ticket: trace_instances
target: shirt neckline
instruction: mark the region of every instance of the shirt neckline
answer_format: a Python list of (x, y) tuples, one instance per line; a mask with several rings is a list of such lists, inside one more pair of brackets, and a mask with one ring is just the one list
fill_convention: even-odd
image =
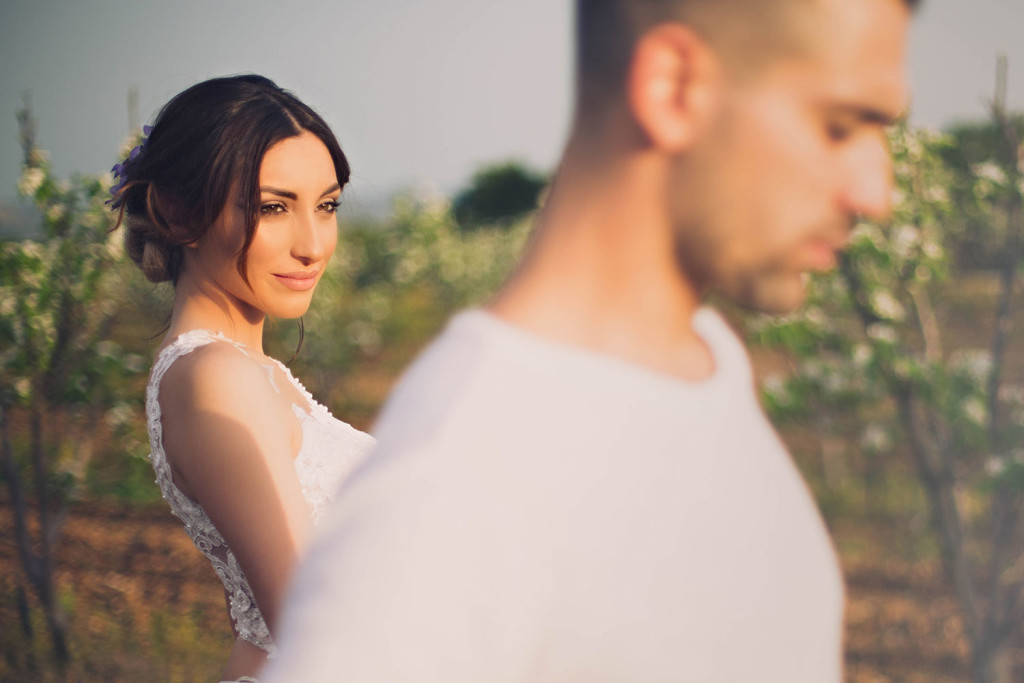
[(615, 355), (546, 338), (506, 320), (486, 309), (479, 307), (465, 310), (457, 314), (448, 325), (452, 331), (477, 329), (496, 332), (499, 338), (531, 347), (547, 355), (559, 356), (559, 362), (592, 365), (615, 369), (625, 375), (653, 379), (666, 385), (691, 391), (737, 381), (737, 377), (753, 377), (744, 345), (719, 312), (709, 306), (701, 306), (692, 317), (695, 332), (709, 348), (716, 368), (709, 376), (701, 380), (689, 380), (655, 370), (643, 365)]

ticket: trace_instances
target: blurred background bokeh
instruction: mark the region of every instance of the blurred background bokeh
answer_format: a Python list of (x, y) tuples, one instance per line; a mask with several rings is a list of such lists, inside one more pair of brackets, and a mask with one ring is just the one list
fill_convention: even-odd
[[(316, 107), (336, 130), (355, 170), (341, 215), (339, 249), (305, 320), (305, 342), (291, 369), (334, 414), (367, 429), (400, 372), (454, 310), (485, 301), (516, 261), (555, 163), (569, 117), (571, 6), (566, 1), (388, 3), (238, 1), (154, 3), (0, 0), (0, 681), (215, 680), (231, 639), (218, 580), (161, 501), (149, 463), (142, 399), (149, 363), (169, 311), (170, 291), (148, 284), (127, 261), (104, 204), (111, 179), (106, 170), (136, 143), (141, 126), (176, 92), (211, 75), (262, 72)], [(750, 341), (766, 406), (808, 479), (834, 537), (848, 581), (847, 680), (851, 683), (890, 681), (1000, 683), (1024, 680), (1024, 341), (1024, 38), (1024, 4), (1016, 0), (925, 0), (914, 30), (910, 60), (914, 101), (907, 123), (891, 133), (898, 184), (892, 220), (857, 226), (840, 269), (815, 280), (807, 308), (781, 320), (726, 311)], [(266, 346), (277, 358), (291, 358), (299, 336), (293, 321), (268, 324)]]

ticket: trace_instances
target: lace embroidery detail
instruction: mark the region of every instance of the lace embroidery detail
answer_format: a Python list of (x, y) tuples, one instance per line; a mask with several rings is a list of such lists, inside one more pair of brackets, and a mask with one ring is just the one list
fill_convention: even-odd
[[(173, 514), (179, 518), (198, 549), (210, 560), (229, 597), (231, 621), (239, 637), (270, 653), (274, 651), (273, 641), (237, 559), (200, 505), (183, 494), (174, 483), (162, 444), (161, 409), (158, 401), (160, 381), (174, 361), (202, 346), (217, 341), (228, 342), (250, 357), (246, 347), (217, 333), (201, 330), (192, 330), (181, 335), (160, 352), (154, 363), (146, 391), (146, 413), (151, 450), (150, 459), (156, 474), (156, 481)], [(333, 417), (324, 405), (319, 404), (282, 363), (273, 360), (308, 403), (308, 411), (297, 404), (291, 405), (302, 426), (302, 444), (295, 460), (296, 471), (303, 495), (310, 507), (314, 524), (319, 521), (336, 488), (362, 459), (375, 442), (372, 437)], [(280, 393), (274, 382), (272, 368), (262, 365), (267, 371), (272, 386)]]

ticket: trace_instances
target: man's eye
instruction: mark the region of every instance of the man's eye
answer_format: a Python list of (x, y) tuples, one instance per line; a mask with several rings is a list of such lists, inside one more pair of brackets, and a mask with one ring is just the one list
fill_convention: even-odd
[(834, 142), (841, 142), (849, 138), (852, 133), (852, 127), (846, 124), (835, 122), (831, 122), (827, 124), (827, 134), (830, 140)]
[(286, 212), (283, 204), (278, 203), (267, 203), (260, 206), (260, 214), (265, 216), (270, 215), (275, 215)]

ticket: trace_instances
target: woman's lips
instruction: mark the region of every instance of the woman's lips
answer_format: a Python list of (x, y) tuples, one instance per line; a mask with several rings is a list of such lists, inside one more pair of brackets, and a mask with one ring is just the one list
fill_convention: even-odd
[(306, 291), (314, 287), (317, 281), (318, 270), (308, 272), (273, 273), (274, 277), (287, 287), (296, 291)]

